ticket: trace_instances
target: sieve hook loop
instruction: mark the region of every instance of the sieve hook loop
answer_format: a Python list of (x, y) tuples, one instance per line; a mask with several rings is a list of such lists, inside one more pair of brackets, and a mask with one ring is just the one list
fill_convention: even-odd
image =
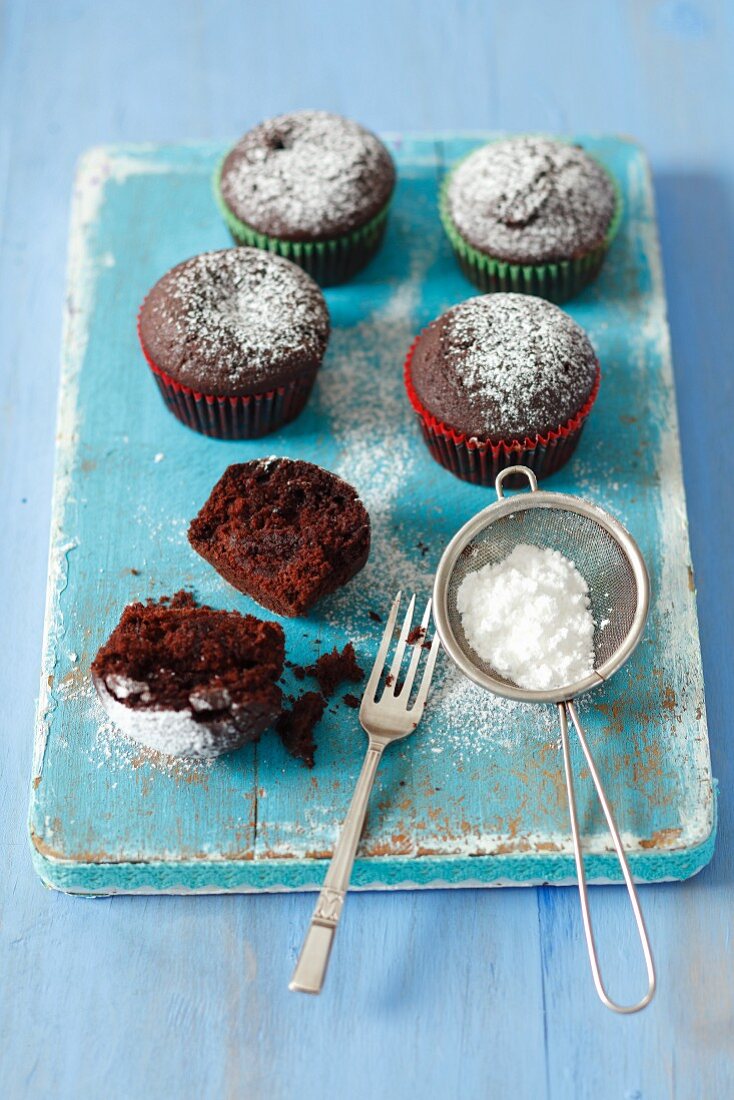
[(503, 484), (507, 477), (514, 475), (519, 475), (525, 477), (529, 483), (531, 492), (536, 492), (538, 489), (537, 479), (533, 471), (524, 465), (515, 465), (506, 468), (500, 471), (495, 480), (495, 488), (498, 499), (504, 498), (504, 491)]
[[(652, 1000), (656, 985), (655, 968), (643, 915), (617, 827), (577, 713), (574, 702), (570, 700), (558, 704), (565, 775), (583, 923), (594, 983), (600, 999), (607, 1008), (619, 1014), (631, 1014), (641, 1010)], [(571, 766), (567, 714), (571, 717), (609, 829), (620, 864), (634, 916), (646, 966), (648, 985), (647, 994), (638, 1002), (629, 1006), (620, 1005), (610, 999), (602, 981), (588, 903), (587, 887), (578, 824)]]

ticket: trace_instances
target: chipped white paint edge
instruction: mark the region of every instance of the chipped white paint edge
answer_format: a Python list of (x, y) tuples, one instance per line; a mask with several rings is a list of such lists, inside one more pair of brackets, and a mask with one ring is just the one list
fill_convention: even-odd
[[(168, 887), (163, 890), (152, 887), (120, 888), (111, 888), (102, 892), (83, 889), (63, 890), (51, 883), (47, 883), (52, 889), (78, 897), (99, 898), (118, 896), (198, 896), (315, 893), (321, 890), (323, 882), (315, 882), (311, 884), (298, 886), (270, 886), (266, 888), (248, 887)], [(407, 879), (392, 883), (371, 883), (365, 886), (350, 884), (349, 893), (389, 892), (439, 890), (447, 890), (525, 888), (546, 886), (557, 887), (577, 887), (577, 879), (573, 877), (550, 881), (542, 877), (520, 881), (512, 878), (500, 878), (490, 881), (468, 878), (459, 883), (451, 882), (438, 878), (426, 883), (420, 883)], [(586, 879), (589, 885), (620, 887), (620, 881), (599, 877)], [(654, 884), (680, 882), (679, 878), (672, 876), (656, 878)], [(635, 883), (641, 886), (650, 885), (649, 881), (633, 876)], [(698, 874), (703, 867), (693, 873)]]
[(643, 335), (646, 342), (656, 344), (665, 399), (662, 421), (668, 426), (661, 436), (656, 469), (659, 487), (659, 529), (661, 536), (661, 568), (659, 588), (653, 595), (656, 607), (671, 612), (675, 609), (677, 628), (698, 643), (688, 649), (694, 659), (689, 670), (691, 705), (700, 708), (700, 736), (693, 738), (692, 752), (705, 789), (703, 800), (696, 803), (697, 811), (680, 816), (681, 835), (688, 844), (709, 836), (715, 825), (715, 788), (712, 776), (696, 598), (689, 590), (685, 566), (693, 571), (674, 379), (672, 365), (672, 353), (654, 191), (649, 160), (641, 149), (641, 156), (630, 164), (630, 183), (642, 193), (649, 219), (638, 227), (650, 263), (652, 284), (651, 307), (645, 320)]

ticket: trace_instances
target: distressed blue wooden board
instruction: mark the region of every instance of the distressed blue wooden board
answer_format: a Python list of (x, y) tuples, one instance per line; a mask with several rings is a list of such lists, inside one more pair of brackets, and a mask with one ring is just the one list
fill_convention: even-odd
[[(321, 726), (315, 771), (290, 760), (275, 735), (211, 765), (169, 765), (125, 742), (107, 723), (88, 681), (89, 662), (128, 601), (191, 586), (206, 603), (258, 612), (257, 606), (233, 590), (188, 548), (185, 528), (228, 463), (274, 453), (310, 459), (345, 475), (357, 486), (371, 513), (374, 535), (371, 560), (356, 580), (301, 621), (284, 621), (290, 659), (306, 664), (325, 649), (352, 639), (367, 668), (381, 632), (367, 612), (385, 610), (398, 586), (426, 595), (442, 548), (460, 524), (492, 499), (492, 491), (462, 484), (433, 463), (422, 445), (402, 391), (401, 362), (415, 332), (448, 306), (474, 292), (454, 264), (436, 216), (436, 187), (442, 171), (483, 137), (446, 135), (393, 141), (400, 180), (385, 248), (368, 270), (346, 287), (326, 291), (335, 330), (314, 396), (300, 420), (264, 441), (236, 444), (207, 440), (178, 424), (161, 404), (136, 345), (134, 315), (147, 288), (172, 264), (197, 252), (229, 244), (210, 195), (210, 176), (221, 146), (112, 147), (90, 151), (80, 167), (75, 194), (46, 637), (30, 822), (35, 865), (46, 882), (69, 891), (298, 889), (319, 885), (359, 769), (365, 745), (353, 712), (337, 697)], [(581, 702), (591, 740), (640, 880), (683, 878), (700, 869), (713, 852), (715, 812), (666, 320), (651, 188), (644, 154), (635, 144), (615, 138), (584, 139), (620, 180), (625, 197), (624, 223), (600, 280), (567, 308), (589, 330), (603, 365), (602, 391), (575, 460), (546, 484), (592, 498), (620, 517), (638, 539), (650, 568), (654, 596), (649, 625), (640, 648), (612, 683)], [(553, 711), (496, 700), (465, 683), (444, 664), (418, 735), (386, 755), (353, 878), (362, 887), (564, 882), (575, 876)], [(585, 783), (578, 794), (592, 880), (618, 878), (601, 818)]]

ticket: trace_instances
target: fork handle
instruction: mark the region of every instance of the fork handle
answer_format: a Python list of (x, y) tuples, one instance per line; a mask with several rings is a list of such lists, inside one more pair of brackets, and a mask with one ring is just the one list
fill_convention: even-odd
[(321, 891), (289, 986), (291, 990), (316, 994), (320, 992), (326, 975), (332, 944), (348, 887), (358, 845), (363, 829), (370, 796), (385, 745), (371, 739), (357, 784)]

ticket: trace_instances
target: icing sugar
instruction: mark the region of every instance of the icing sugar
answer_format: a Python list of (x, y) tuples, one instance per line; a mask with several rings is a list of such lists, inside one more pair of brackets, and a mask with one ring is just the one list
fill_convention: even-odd
[(504, 677), (521, 688), (548, 690), (576, 683), (594, 670), (594, 621), (591, 613), (588, 585), (571, 561), (556, 550), (521, 543), (502, 561), (467, 573), (457, 591), (457, 605), (466, 637), (476, 654)]

